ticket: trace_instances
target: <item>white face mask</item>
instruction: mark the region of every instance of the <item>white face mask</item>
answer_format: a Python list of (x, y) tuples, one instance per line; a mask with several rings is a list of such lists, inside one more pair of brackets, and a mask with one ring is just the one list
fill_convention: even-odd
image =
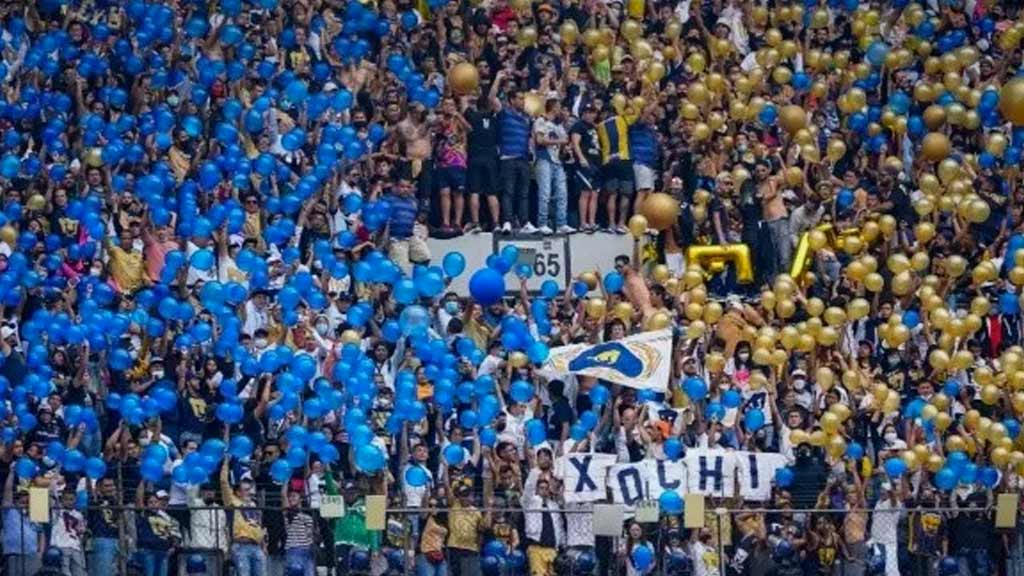
[(255, 339), (254, 344), (257, 349), (262, 349), (266, 348), (268, 344), (268, 340), (265, 338), (259, 338)]
[(329, 328), (328, 324), (324, 323), (317, 323), (315, 327), (317, 333), (321, 336), (323, 336), (327, 334)]
[(164, 370), (160, 369), (161, 370), (154, 370), (152, 371), (152, 375), (154, 379), (159, 380), (163, 378), (165, 374)]
[(748, 361), (750, 357), (749, 353), (742, 352), (737, 354), (737, 359), (742, 362), (744, 362), (744, 363)]
[(897, 434), (894, 432), (885, 432), (884, 437), (885, 441), (890, 444), (894, 443), (898, 438)]
[(793, 386), (796, 391), (803, 391), (806, 387), (806, 381), (801, 379), (800, 380), (796, 380), (793, 382)]

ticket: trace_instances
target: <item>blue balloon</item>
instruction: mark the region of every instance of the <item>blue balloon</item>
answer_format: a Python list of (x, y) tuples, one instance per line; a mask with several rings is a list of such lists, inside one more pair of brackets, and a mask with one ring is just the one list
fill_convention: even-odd
[(884, 62), (890, 50), (888, 45), (884, 42), (879, 40), (872, 43), (866, 52), (866, 58), (873, 66), (881, 66)]
[(637, 545), (632, 551), (631, 556), (633, 564), (638, 571), (643, 572), (647, 570), (653, 565), (654, 559), (654, 552), (648, 545)]
[(406, 484), (415, 487), (421, 487), (426, 485), (429, 481), (429, 477), (426, 471), (420, 466), (410, 466), (406, 471), (404, 477)]
[(731, 389), (724, 392), (721, 399), (723, 405), (727, 408), (738, 408), (742, 402), (742, 396), (737, 390)]
[(933, 482), (937, 488), (947, 492), (953, 490), (956, 486), (958, 479), (958, 473), (949, 467), (944, 467), (936, 473)]
[(245, 435), (238, 435), (231, 438), (228, 451), (234, 458), (243, 459), (249, 457), (253, 452), (254, 447), (251, 439)]
[(759, 409), (752, 409), (744, 414), (744, 424), (749, 431), (756, 431), (763, 427), (765, 423), (765, 416), (763, 411)]
[(37, 464), (32, 459), (23, 456), (15, 463), (15, 470), (19, 479), (32, 479), (38, 474), (39, 470)]
[(1020, 313), (1020, 306), (1018, 297), (1015, 293), (1007, 291), (1000, 294), (998, 302), (998, 307), (1001, 314), (1008, 315), (1016, 315)]
[(781, 488), (786, 488), (792, 485), (795, 478), (795, 474), (791, 468), (785, 467), (776, 469), (774, 481)]
[(103, 460), (97, 457), (91, 457), (86, 460), (84, 467), (85, 474), (90, 478), (94, 480), (97, 480), (103, 477), (106, 473), (107, 467)]
[(381, 449), (376, 444), (366, 444), (358, 447), (356, 454), (355, 461), (357, 468), (364, 472), (372, 474), (383, 469), (386, 464), (386, 457)]
[(890, 458), (885, 462), (884, 467), (885, 471), (890, 478), (897, 478), (902, 476), (907, 471), (907, 464), (900, 458)]
[(234, 402), (223, 402), (216, 407), (215, 414), (218, 420), (230, 424), (234, 424), (241, 421), (244, 413), (241, 404)]
[(451, 277), (457, 277), (465, 270), (466, 264), (465, 257), (459, 252), (449, 252), (443, 257), (442, 266), (444, 273)]
[(670, 437), (664, 442), (663, 447), (666, 457), (674, 461), (679, 459), (683, 452), (683, 446), (679, 439), (674, 437)]
[(547, 434), (544, 422), (541, 420), (535, 418), (526, 422), (525, 428), (528, 441), (535, 446), (545, 442), (547, 438)]
[(500, 301), (505, 292), (505, 283), (501, 273), (491, 268), (481, 268), (474, 273), (470, 279), (469, 288), (471, 295), (475, 301), (484, 306), (489, 306)]
[(915, 310), (908, 310), (902, 314), (902, 319), (901, 317), (902, 322), (907, 328), (912, 330), (918, 326), (920, 322), (920, 317), (919, 313)]
[(445, 462), (452, 466), (458, 466), (462, 464), (465, 458), (465, 451), (460, 445), (454, 444), (448, 444), (443, 451), (443, 455)]
[(617, 293), (622, 289), (624, 282), (622, 275), (615, 271), (611, 271), (606, 274), (604, 278), (604, 286), (606, 291), (610, 293)]
[(597, 384), (590, 390), (589, 395), (591, 402), (597, 406), (601, 406), (608, 402), (610, 398), (610, 392), (606, 387), (600, 384)]
[(692, 401), (702, 401), (707, 395), (708, 389), (706, 384), (703, 379), (695, 376), (690, 376), (684, 382), (684, 390)]
[(850, 459), (856, 461), (862, 459), (865, 453), (864, 449), (858, 442), (851, 442), (847, 445), (846, 456)]
[(511, 384), (510, 391), (510, 396), (515, 402), (522, 403), (527, 403), (533, 398), (534, 392), (533, 386), (528, 382), (521, 380), (516, 380)]
[(292, 471), (288, 461), (284, 458), (279, 458), (272, 463), (270, 470), (270, 474), (273, 480), (282, 483), (288, 482), (292, 475)]
[(547, 345), (539, 341), (535, 341), (527, 347), (527, 358), (533, 363), (537, 365), (543, 364), (548, 358), (550, 351)]
[(660, 511), (665, 514), (674, 515), (680, 514), (683, 510), (683, 501), (678, 492), (674, 490), (666, 490), (658, 497)]

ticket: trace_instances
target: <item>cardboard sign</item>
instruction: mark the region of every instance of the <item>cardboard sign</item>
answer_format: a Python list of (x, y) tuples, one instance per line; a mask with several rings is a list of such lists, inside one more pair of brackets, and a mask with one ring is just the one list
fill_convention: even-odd
[(345, 516), (345, 504), (344, 497), (340, 495), (323, 495), (321, 498), (321, 503), (319, 511), (321, 518), (339, 518)]
[(625, 509), (623, 505), (615, 504), (595, 504), (593, 508), (593, 532), (595, 536), (603, 536), (620, 537), (622, 534), (624, 519)]
[(47, 488), (33, 487), (29, 487), (29, 514), (31, 522), (42, 523), (50, 523), (49, 492)]
[(386, 528), (386, 497), (382, 495), (370, 495), (366, 497), (366, 521), (365, 525), (367, 530), (382, 531)]

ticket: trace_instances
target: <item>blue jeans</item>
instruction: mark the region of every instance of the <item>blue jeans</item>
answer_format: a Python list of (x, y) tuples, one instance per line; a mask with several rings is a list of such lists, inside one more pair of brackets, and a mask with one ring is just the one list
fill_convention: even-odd
[(231, 550), (237, 576), (265, 576), (266, 557), (261, 547), (257, 544), (241, 543), (236, 543), (232, 545)]
[(98, 537), (92, 540), (92, 549), (91, 556), (89, 560), (89, 576), (108, 576), (112, 573), (117, 573), (117, 566), (119, 550), (118, 538)]
[(957, 554), (957, 558), (960, 570), (960, 576), (980, 576), (994, 573), (994, 567), (986, 549), (961, 549)]
[(315, 560), (312, 550), (308, 548), (293, 548), (285, 550), (285, 569), (294, 564), (302, 565), (304, 576), (315, 576)]
[(415, 558), (415, 572), (416, 576), (447, 576), (448, 573), (446, 560), (443, 560), (439, 563), (435, 564), (431, 562), (422, 554), (417, 554)]
[(568, 197), (566, 172), (563, 165), (539, 158), (536, 163), (536, 176), (538, 184), (538, 220), (537, 225), (541, 227), (549, 225), (548, 219), (549, 207), (553, 188), (555, 204), (555, 222), (554, 229), (567, 224), (567, 207)]
[(142, 566), (144, 576), (168, 576), (168, 556), (167, 551), (161, 550), (140, 549), (137, 553), (138, 558)]

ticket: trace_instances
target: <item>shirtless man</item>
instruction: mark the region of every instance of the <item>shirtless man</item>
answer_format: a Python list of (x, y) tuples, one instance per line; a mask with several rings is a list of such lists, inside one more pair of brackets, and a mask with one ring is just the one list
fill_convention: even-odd
[(412, 104), (408, 115), (395, 126), (401, 140), (405, 158), (409, 160), (412, 168), (412, 174), (416, 182), (420, 213), (429, 213), (433, 190), (433, 168), (432, 147), (430, 133), (430, 126), (426, 118), (426, 108), (420, 103), (416, 102)]
[(757, 189), (756, 197), (760, 200), (763, 220), (768, 229), (771, 238), (772, 260), (775, 275), (789, 271), (792, 253), (792, 243), (789, 234), (788, 211), (784, 203), (778, 177), (772, 174), (771, 163), (767, 160), (763, 159), (758, 161), (755, 170), (755, 177)]

